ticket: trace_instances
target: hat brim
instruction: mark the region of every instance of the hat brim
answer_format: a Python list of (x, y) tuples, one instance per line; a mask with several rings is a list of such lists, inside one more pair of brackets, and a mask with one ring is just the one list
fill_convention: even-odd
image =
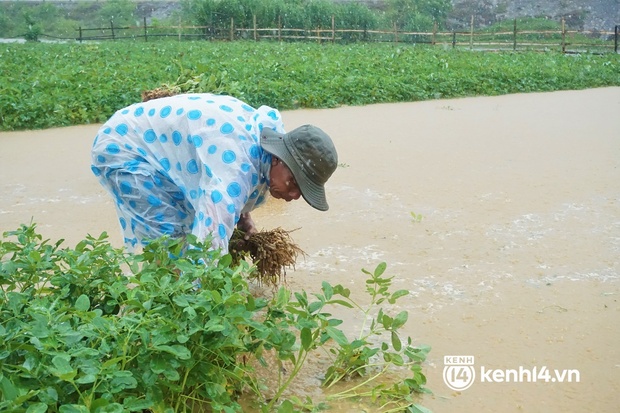
[(308, 204), (314, 208), (321, 211), (327, 211), (329, 208), (326, 198), (324, 185), (313, 182), (302, 170), (296, 162), (286, 144), (285, 134), (278, 133), (269, 128), (263, 128), (260, 143), (263, 149), (282, 160), (291, 171), (300, 189), (301, 195)]

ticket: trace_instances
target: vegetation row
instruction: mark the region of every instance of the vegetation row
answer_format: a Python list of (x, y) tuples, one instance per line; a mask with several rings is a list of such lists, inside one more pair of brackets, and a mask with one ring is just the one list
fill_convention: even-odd
[(606, 55), (517, 52), (487, 53), (399, 44), (360, 44), (342, 45), (309, 43), (239, 42), (169, 42), (152, 43), (118, 42), (79, 44), (5, 44), (0, 49), (0, 130), (27, 130), (103, 122), (118, 109), (141, 100), (141, 92), (165, 85), (182, 85), (181, 90), (226, 93), (239, 97), (256, 106), (269, 105), (284, 110), (300, 108), (328, 108), (341, 106), (473, 96), (589, 88), (620, 85), (620, 56), (613, 54)]
[[(0, 242), (0, 411), (10, 413), (116, 413), (253, 412), (269, 413), (318, 412), (334, 401), (365, 399), (371, 411), (424, 413), (429, 411), (417, 403), (418, 393), (427, 392), (422, 366), (430, 347), (417, 345), (401, 331), (408, 318), (408, 311), (394, 311), (396, 301), (409, 295), (408, 290), (394, 290), (384, 262), (371, 271), (363, 270), (368, 304), (361, 305), (348, 288), (323, 281), (320, 290), (312, 294), (280, 288), (269, 298), (254, 297), (247, 281), (255, 268), (244, 261), (234, 266), (231, 256), (207, 249), (211, 242), (199, 243), (190, 238), (191, 247), (184, 252), (184, 242), (163, 239), (152, 242), (141, 254), (130, 255), (109, 245), (105, 233), (96, 238), (89, 236), (72, 248), (42, 238), (33, 225), (22, 225), (19, 229), (2, 234)], [(322, 387), (330, 389), (323, 401), (289, 394), (290, 384), (299, 376), (308, 360), (318, 355), (329, 361), (322, 377)], [(351, 313), (363, 321), (359, 335), (341, 329), (343, 321), (331, 315), (334, 309)]]

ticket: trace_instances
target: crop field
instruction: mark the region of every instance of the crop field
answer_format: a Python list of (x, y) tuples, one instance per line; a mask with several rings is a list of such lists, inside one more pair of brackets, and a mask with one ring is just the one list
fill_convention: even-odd
[(400, 44), (354, 44), (350, 45), (255, 42), (171, 42), (143, 43), (118, 41), (109, 43), (57, 44), (30, 43), (1, 45), (0, 55), (0, 131), (25, 130), (103, 122), (118, 109), (141, 99), (141, 92), (165, 85), (183, 85), (185, 91), (215, 92), (232, 94), (254, 105), (269, 105), (283, 110), (299, 108), (328, 108), (349, 105), (428, 100), (433, 99), (543, 91), (570, 90), (620, 85), (620, 56), (615, 54), (597, 55), (567, 55), (556, 52), (484, 52)]

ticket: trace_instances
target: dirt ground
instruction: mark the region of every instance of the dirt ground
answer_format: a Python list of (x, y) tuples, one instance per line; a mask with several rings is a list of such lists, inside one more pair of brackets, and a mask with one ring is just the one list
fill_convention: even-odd
[[(412, 293), (390, 311), (409, 310), (409, 320), (404, 330), (417, 343), (433, 346), (424, 369), (432, 395), (422, 397), (421, 404), (437, 412), (618, 412), (620, 396), (620, 88), (516, 95), (282, 112), (288, 130), (307, 122), (318, 125), (332, 135), (338, 149), (340, 166), (328, 184), (329, 211), (321, 214), (300, 201), (291, 203), (271, 201), (253, 214), (259, 228), (299, 228), (292, 236), (308, 255), (287, 276), (291, 289), (317, 290), (322, 280), (346, 285), (363, 301), (365, 278), (360, 269), (371, 269), (384, 260), (397, 288), (408, 288)], [(99, 124), (58, 129), (0, 134), (0, 230), (10, 230), (33, 220), (46, 238), (64, 238), (71, 246), (88, 234), (97, 235), (106, 230), (120, 247), (120, 233), (112, 203), (89, 170), (89, 151)], [(443, 381), (444, 355), (474, 356), (475, 381), (467, 390), (454, 391)], [(555, 381), (520, 382), (519, 377), (508, 382), (484, 380), (483, 370), (531, 370), (548, 367)], [(316, 397), (318, 373), (302, 376), (300, 389)], [(361, 323), (360, 317), (334, 312), (346, 320), (346, 333), (358, 334)], [(572, 370), (570, 383), (553, 375), (555, 371)], [(361, 411), (361, 406), (344, 405), (341, 411)]]

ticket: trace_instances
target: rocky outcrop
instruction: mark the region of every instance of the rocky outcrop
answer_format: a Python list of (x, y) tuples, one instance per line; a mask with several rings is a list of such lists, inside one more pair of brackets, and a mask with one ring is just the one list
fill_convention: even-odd
[(620, 0), (453, 0), (453, 10), (450, 15), (449, 24), (455, 27), (469, 27), (472, 15), (474, 16), (476, 25), (485, 26), (502, 20), (526, 17), (544, 17), (556, 20), (564, 19), (570, 29), (583, 30), (613, 31), (615, 26), (620, 24)]
[[(564, 18), (569, 27), (576, 30), (588, 30), (613, 31), (615, 25), (620, 25), (620, 0), (452, 0), (454, 10), (450, 13), (448, 24), (451, 29), (469, 28), (473, 14), (476, 26), (486, 26), (502, 20), (526, 17), (545, 17), (558, 20)], [(372, 8), (384, 10), (386, 1), (382, 0), (334, 0), (338, 2), (354, 1), (363, 3)]]

